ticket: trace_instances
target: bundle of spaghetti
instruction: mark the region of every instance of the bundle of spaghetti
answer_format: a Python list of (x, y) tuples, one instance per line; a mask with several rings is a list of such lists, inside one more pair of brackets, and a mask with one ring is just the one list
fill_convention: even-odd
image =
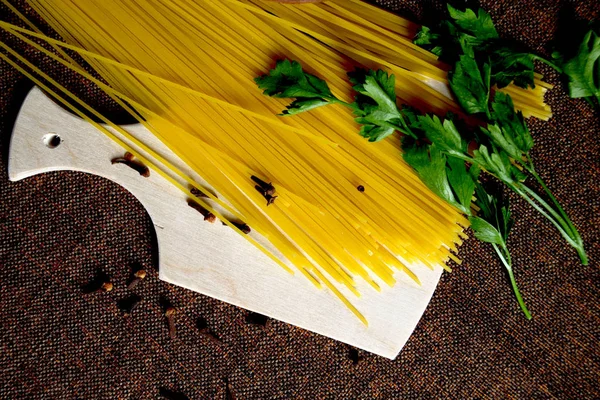
[[(241, 0), (257, 13), (259, 9), (269, 12), (271, 20), (282, 19), (291, 26), (315, 37), (345, 55), (355, 59), (368, 66), (384, 65), (397, 76), (404, 76), (408, 79), (415, 80), (428, 84), (438, 82), (447, 86), (447, 72), (451, 67), (439, 61), (435, 55), (413, 44), (412, 40), (419, 27), (414, 23), (359, 0), (332, 0), (322, 3), (297, 7), (279, 3), (256, 0)], [(500, 90), (511, 95), (517, 108), (521, 109), (526, 117), (533, 116), (547, 121), (552, 116), (550, 107), (544, 103), (544, 95), (551, 85), (542, 81), (540, 75), (536, 73), (535, 88), (528, 90), (512, 85)], [(458, 112), (459, 108), (454, 103), (451, 98), (433, 90), (426, 96), (435, 96), (444, 102), (444, 109)], [(414, 99), (400, 93), (399, 98), (409, 104), (414, 104)], [(442, 110), (421, 105), (437, 112)]]
[[(275, 60), (283, 57), (299, 60), (311, 73), (325, 78), (338, 98), (350, 100), (351, 92), (345, 76), (349, 66), (359, 65), (409, 72), (396, 74), (400, 99), (410, 104), (420, 101), (447, 111), (451, 101), (414, 76), (439, 77), (443, 68), (433, 58), (421, 64), (416, 56), (411, 58), (413, 71), (395, 66), (381, 47), (349, 52), (347, 44), (337, 49), (310, 30), (302, 31), (282, 17), (266, 13), (271, 4), (248, 1), (143, 0), (90, 2), (86, 0), (33, 0), (29, 3), (65, 42), (49, 38), (37, 31), (0, 22), (0, 27), (89, 79), (122, 105), (221, 195), (210, 198), (271, 242), (283, 256), (316, 285), (325, 284), (360, 318), (360, 313), (345, 297), (358, 294), (359, 279), (380, 291), (382, 284), (394, 285), (396, 268), (417, 280), (416, 267), (442, 267), (454, 254), (469, 221), (431, 192), (402, 160), (398, 137), (372, 144), (359, 137), (351, 112), (338, 106), (325, 107), (288, 120), (275, 117), (285, 103), (262, 95), (252, 79), (266, 72)], [(194, 180), (145, 145), (142, 140), (111, 124), (118, 136), (99, 126), (101, 130), (138, 155), (149, 164), (180, 186)], [(50, 81), (46, 90), (59, 98), (75, 97), (20, 54), (1, 44), (7, 53), (0, 56), (41, 84)], [(279, 198), (269, 207), (263, 195), (256, 190), (251, 175), (274, 184)], [(77, 52), (103, 80), (98, 80), (63, 53), (67, 50)], [(213, 203), (201, 201), (203, 206), (220, 216)], [(61, 50), (58, 54), (40, 45), (41, 41)], [(308, 23), (313, 17), (307, 13), (301, 21)]]

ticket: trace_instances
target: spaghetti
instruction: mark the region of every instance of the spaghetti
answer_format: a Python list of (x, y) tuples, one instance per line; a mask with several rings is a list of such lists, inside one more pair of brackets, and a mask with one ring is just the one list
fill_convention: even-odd
[[(349, 111), (333, 105), (289, 120), (275, 117), (283, 102), (263, 96), (252, 79), (266, 71), (279, 58), (297, 59), (328, 81), (335, 95), (345, 100), (351, 98), (345, 73), (354, 66), (385, 68), (396, 75), (399, 101), (438, 112), (458, 109), (450, 97), (434, 89), (435, 83), (446, 84), (447, 67), (409, 41), (417, 26), (408, 21), (356, 0), (336, 0), (298, 7), (257, 0), (143, 0), (90, 2), (85, 0), (30, 0), (30, 5), (64, 40), (48, 38), (12, 6), (27, 28), (0, 22), (1, 28), (97, 85), (143, 124), (221, 195), (198, 201), (291, 273), (290, 267), (258, 243), (251, 235), (243, 235), (220, 210), (244, 221), (273, 244), (290, 263), (317, 287), (326, 286), (363, 321), (367, 322), (349, 296), (359, 296), (356, 283), (359, 278), (376, 290), (396, 284), (395, 271), (401, 271), (418, 283), (417, 267), (446, 267), (447, 260), (459, 261), (454, 254), (468, 224), (464, 216), (433, 194), (402, 160), (398, 138), (370, 144), (358, 135)], [(3, 43), (1, 57), (80, 115), (190, 195), (188, 186), (203, 189), (182, 170), (144, 144), (144, 140), (111, 123), (8, 45)], [(526, 91), (512, 86), (505, 88), (525, 115), (548, 119), (551, 113), (542, 98), (548, 86), (539, 81), (535, 90)], [(251, 176), (257, 176), (275, 185), (279, 199), (268, 207), (262, 194), (256, 191)], [(99, 79), (68, 56), (68, 52), (76, 52), (103, 79)], [(106, 123), (110, 129), (90, 120), (72, 101)]]

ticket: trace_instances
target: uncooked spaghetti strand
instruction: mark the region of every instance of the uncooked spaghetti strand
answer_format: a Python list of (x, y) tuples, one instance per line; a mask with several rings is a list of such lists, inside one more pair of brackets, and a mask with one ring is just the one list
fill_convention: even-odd
[[(110, 133), (106, 128), (90, 119), (86, 115), (47, 86), (13, 61), (8, 58), (5, 54), (0, 53), (0, 57), (35, 83), (60, 102), (105, 134), (110, 135), (113, 140), (136, 156), (142, 162), (154, 170), (192, 198), (193, 194), (163, 171), (135, 150)], [(255, 246), (277, 264), (289, 273), (293, 274), (293, 271), (285, 264), (252, 238), (246, 235), (214, 209), (208, 204), (200, 199), (196, 199), (202, 206), (209, 210), (223, 222)], [(48, 76), (37, 70), (35, 72), (61, 90), (65, 88), (59, 85)], [(4, 43), (0, 42), (1, 47), (15, 55)], [(70, 96), (73, 100), (78, 99), (74, 96)], [(105, 120), (106, 124), (111, 121)]]

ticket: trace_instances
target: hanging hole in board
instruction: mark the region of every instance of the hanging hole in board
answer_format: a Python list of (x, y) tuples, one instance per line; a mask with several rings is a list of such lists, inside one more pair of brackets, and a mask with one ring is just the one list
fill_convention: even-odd
[(60, 136), (54, 133), (50, 133), (45, 135), (44, 134), (43, 141), (44, 145), (49, 148), (53, 149), (57, 147), (61, 144), (62, 140)]

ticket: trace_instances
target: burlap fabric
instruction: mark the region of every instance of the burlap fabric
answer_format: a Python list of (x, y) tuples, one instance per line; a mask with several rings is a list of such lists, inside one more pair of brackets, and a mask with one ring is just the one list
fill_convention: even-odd
[[(0, 399), (154, 399), (158, 398), (223, 399), (406, 399), (449, 398), (600, 399), (600, 273), (598, 260), (600, 256), (600, 119), (583, 100), (569, 100), (556, 74), (547, 71), (547, 79), (558, 86), (546, 96), (556, 116), (548, 122), (530, 121), (536, 144), (533, 154), (541, 173), (581, 230), (591, 261), (585, 268), (553, 228), (516, 197), (512, 199), (517, 222), (509, 243), (514, 258), (517, 280), (535, 319), (527, 321), (519, 311), (499, 262), (487, 245), (469, 239), (459, 251), (464, 263), (451, 274), (444, 275), (423, 319), (395, 362), (360, 351), (355, 355), (346, 345), (274, 320), (264, 326), (247, 323), (248, 312), (157, 280), (155, 249), (152, 224), (141, 205), (124, 189), (104, 179), (80, 173), (51, 173), (12, 183), (7, 180), (6, 153), (11, 127), (25, 85), (22, 77), (5, 64), (0, 64), (1, 146), (0, 189)], [(583, 21), (600, 16), (599, 0), (483, 1), (483, 7), (491, 12), (503, 36), (519, 40), (536, 51), (547, 54), (559, 28), (582, 26), (562, 23), (563, 17)], [(443, 11), (441, 1), (379, 0), (380, 5), (418, 19)], [(100, 108), (111, 105), (75, 76), (56, 68), (56, 76)], [(83, 294), (82, 289), (100, 270), (110, 276), (115, 287), (111, 293)], [(125, 288), (135, 261), (149, 269), (148, 278), (132, 291)], [(164, 314), (165, 300), (178, 307), (176, 340), (170, 340)], [(143, 299), (130, 317), (124, 317), (116, 303), (134, 292)], [(219, 338), (219, 342), (198, 329), (199, 319)], [(7, 8), (1, 8), (3, 20), (9, 18)]]

